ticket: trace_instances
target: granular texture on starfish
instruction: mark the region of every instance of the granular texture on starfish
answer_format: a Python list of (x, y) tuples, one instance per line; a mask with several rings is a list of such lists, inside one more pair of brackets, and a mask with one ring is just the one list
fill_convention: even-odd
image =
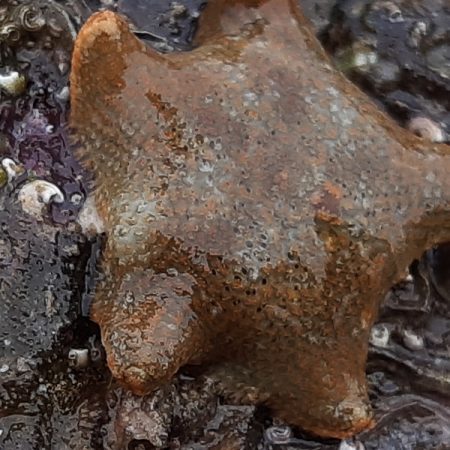
[(126, 21), (109, 11), (92, 16), (79, 33), (74, 49), (71, 79), (71, 122), (81, 149), (80, 153), (95, 178), (94, 199), (108, 237), (102, 263), (104, 274), (92, 306), (92, 318), (99, 323), (113, 376), (137, 393), (145, 394), (165, 382), (185, 363), (215, 367), (237, 394), (249, 387), (283, 419), (321, 436), (346, 437), (372, 425), (365, 378), (368, 337), (381, 300), (411, 261), (436, 242), (449, 238), (449, 162), (442, 147), (429, 145), (396, 127), (357, 89), (332, 68), (293, 0), (210, 1), (201, 18), (194, 51), (162, 55), (147, 48), (129, 31)]

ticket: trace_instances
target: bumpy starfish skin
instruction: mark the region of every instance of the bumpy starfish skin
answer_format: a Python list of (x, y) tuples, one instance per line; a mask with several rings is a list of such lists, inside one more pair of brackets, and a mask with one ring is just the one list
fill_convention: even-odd
[(382, 298), (412, 260), (433, 244), (449, 237), (449, 161), (442, 147), (429, 145), (396, 127), (359, 91), (333, 69), (294, 3), (288, 0), (211, 1), (201, 17), (195, 51), (161, 56), (136, 40), (123, 19), (109, 12), (93, 15), (81, 30), (75, 45), (71, 78), (72, 122), (84, 159), (95, 178), (95, 200), (108, 237), (103, 259), (104, 278), (98, 287), (91, 314), (99, 324), (113, 375), (136, 393), (146, 394), (168, 380), (184, 363), (215, 366), (238, 394), (249, 388), (281, 418), (323, 436), (345, 437), (373, 425), (364, 376), (368, 336)]

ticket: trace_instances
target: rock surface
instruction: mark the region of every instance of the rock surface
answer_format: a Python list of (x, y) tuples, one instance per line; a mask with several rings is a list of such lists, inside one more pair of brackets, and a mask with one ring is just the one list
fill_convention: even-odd
[(419, 118), (429, 118), (441, 129), (442, 140), (448, 142), (450, 134), (450, 90), (448, 61), (450, 57), (450, 12), (447, 0), (407, 0), (389, 1), (367, 0), (345, 0), (338, 3), (334, 11), (332, 24), (327, 32), (326, 43), (328, 48), (333, 54), (338, 67), (342, 70), (355, 82), (382, 102), (386, 107), (402, 125), (408, 125), (410, 121)]

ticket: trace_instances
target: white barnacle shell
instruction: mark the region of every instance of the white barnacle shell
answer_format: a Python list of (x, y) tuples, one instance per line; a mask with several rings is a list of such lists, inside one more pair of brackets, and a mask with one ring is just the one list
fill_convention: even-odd
[(415, 351), (420, 350), (424, 348), (424, 341), (423, 337), (417, 334), (413, 331), (409, 329), (404, 329), (402, 335), (403, 333), (403, 342), (406, 347), (411, 350)]
[(17, 177), (23, 173), (24, 173), (24, 170), (22, 166), (16, 163), (16, 162), (9, 158), (5, 158), (1, 160), (1, 165), (3, 169), (6, 173), (8, 178), (8, 182), (10, 182)]
[(88, 366), (89, 364), (89, 350), (87, 349), (70, 349), (68, 355), (69, 360), (71, 365), (72, 365), (77, 368), (84, 368)]
[(41, 217), (45, 206), (53, 202), (60, 203), (64, 202), (64, 196), (60, 189), (55, 185), (44, 180), (34, 180), (24, 185), (20, 190), (18, 195), (18, 199), (20, 202), (24, 211), (36, 217)]
[(288, 444), (292, 441), (293, 435), (291, 428), (288, 426), (271, 426), (264, 431), (265, 438), (267, 442), (273, 445), (279, 445)]
[(426, 117), (415, 117), (410, 120), (407, 125), (407, 128), (412, 132), (418, 136), (428, 140), (434, 142), (440, 143), (445, 141), (445, 135), (440, 125), (430, 119)]
[(347, 440), (342, 440), (340, 444), (338, 450), (364, 450), (365, 448), (363, 444), (359, 441)]
[(104, 230), (104, 224), (98, 212), (96, 205), (95, 200), (93, 196), (89, 196), (85, 202), (79, 214), (77, 221), (81, 226), (83, 233), (88, 236), (93, 236), (97, 234), (101, 234)]
[(371, 344), (377, 347), (384, 348), (388, 345), (390, 337), (390, 331), (385, 325), (381, 324), (377, 324), (372, 327), (369, 339)]
[(20, 74), (16, 71), (12, 71), (4, 75), (0, 74), (0, 87), (9, 94), (17, 96), (21, 94), (25, 90), (26, 86), (26, 81), (24, 76)]

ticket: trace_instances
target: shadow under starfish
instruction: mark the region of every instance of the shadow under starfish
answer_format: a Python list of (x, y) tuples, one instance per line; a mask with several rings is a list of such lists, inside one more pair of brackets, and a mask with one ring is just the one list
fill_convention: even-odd
[(404, 274), (410, 262), (433, 244), (450, 238), (450, 191), (448, 147), (425, 143), (397, 127), (331, 65), (293, 0), (211, 0), (201, 17), (194, 51), (162, 55), (146, 47), (131, 33), (125, 20), (109, 11), (92, 16), (80, 32), (75, 45), (71, 77), (71, 121), (80, 155), (96, 180), (93, 198), (108, 237), (102, 263), (104, 278), (97, 288), (91, 317), (100, 324), (109, 366), (117, 379), (137, 393), (146, 394), (168, 380), (184, 364), (204, 364), (217, 369), (236, 396), (252, 387), (257, 401), (264, 401), (279, 417), (321, 436), (346, 437), (374, 424), (366, 391), (365, 370), (369, 332), (386, 291)]

